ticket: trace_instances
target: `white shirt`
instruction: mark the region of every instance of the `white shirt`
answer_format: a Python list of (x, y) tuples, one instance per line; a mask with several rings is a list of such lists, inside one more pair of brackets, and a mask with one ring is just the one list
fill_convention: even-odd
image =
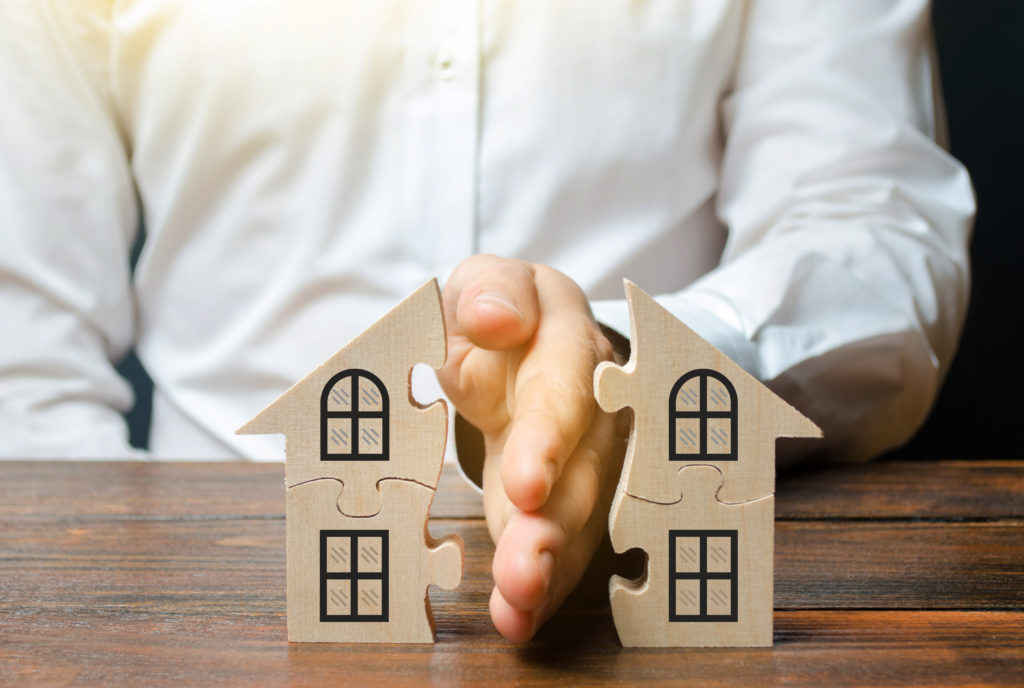
[[(785, 396), (824, 428), (833, 455), (862, 459), (906, 440), (925, 417), (956, 346), (967, 303), (972, 192), (965, 170), (933, 141), (939, 132), (927, 0), (474, 1), (0, 0), (0, 454), (15, 456), (130, 456), (120, 411), (132, 403), (129, 389), (110, 364), (134, 344), (155, 382), (152, 456), (281, 458), (279, 440), (233, 436), (233, 430), (420, 284), (479, 251), (551, 264), (577, 281), (593, 299), (597, 318), (628, 334), (621, 279), (628, 276), (717, 346)], [(148, 234), (134, 278), (129, 273), (129, 255), (141, 214)]]

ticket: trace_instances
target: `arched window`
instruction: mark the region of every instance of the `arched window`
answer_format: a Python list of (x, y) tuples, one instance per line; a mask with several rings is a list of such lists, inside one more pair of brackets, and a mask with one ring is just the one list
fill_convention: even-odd
[(325, 386), (321, 398), (321, 461), (369, 460), (378, 461), (389, 461), (389, 398), (386, 388), (379, 378), (366, 370), (349, 369), (335, 375)]
[(669, 400), (669, 459), (675, 461), (709, 460), (714, 461), (737, 460), (738, 425), (737, 420), (737, 399), (735, 389), (726, 377), (715, 371), (707, 369), (698, 369), (685, 374), (673, 386)]

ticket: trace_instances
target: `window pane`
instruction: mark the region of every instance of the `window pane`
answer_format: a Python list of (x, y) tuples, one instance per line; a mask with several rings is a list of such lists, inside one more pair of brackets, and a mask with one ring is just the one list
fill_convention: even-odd
[(358, 613), (360, 617), (367, 616), (379, 616), (383, 614), (383, 598), (382, 581), (379, 579), (361, 579), (357, 581), (358, 597)]
[(379, 537), (364, 537), (359, 537), (358, 550), (358, 569), (360, 573), (379, 573), (382, 571), (383, 549), (382, 539)]
[(359, 432), (358, 445), (360, 454), (381, 454), (383, 451), (383, 420), (379, 418), (359, 418), (358, 423)]
[(731, 580), (725, 579), (712, 579), (707, 581), (707, 614), (710, 616), (728, 616), (732, 614), (733, 604), (731, 591), (732, 585)]
[(707, 572), (723, 572), (727, 573), (732, 572), (732, 538), (726, 537), (709, 537), (707, 540)]
[(383, 395), (375, 382), (369, 378), (360, 376), (358, 379), (358, 388), (359, 400), (358, 404), (359, 412), (379, 412), (383, 410)]
[(347, 537), (328, 537), (326, 546), (327, 558), (326, 563), (326, 571), (332, 573), (348, 573), (350, 570), (350, 556), (351, 538)]
[(331, 454), (352, 454), (351, 429), (351, 420), (347, 418), (326, 418), (327, 432), (327, 451)]
[(680, 616), (696, 616), (700, 614), (700, 581), (695, 579), (682, 579), (674, 581), (675, 589), (675, 615)]
[(707, 454), (732, 454), (732, 420), (728, 418), (709, 418), (707, 421), (707, 441), (706, 446)]
[(675, 573), (681, 573), (700, 572), (700, 537), (675, 537)]
[(700, 420), (696, 418), (679, 418), (675, 420), (675, 454), (692, 455), (700, 454)]
[(681, 412), (697, 412), (701, 410), (700, 401), (700, 376), (696, 376), (682, 385), (676, 395), (676, 411)]
[(707, 378), (707, 411), (725, 412), (732, 410), (731, 398), (728, 390), (722, 382), (709, 376)]
[(327, 401), (327, 411), (333, 412), (338, 411), (351, 411), (351, 403), (352, 379), (350, 375), (342, 378), (335, 383), (328, 396)]
[(326, 609), (328, 615), (349, 615), (351, 612), (351, 602), (350, 598), (351, 590), (351, 581), (348, 579), (330, 579), (326, 581), (327, 590)]

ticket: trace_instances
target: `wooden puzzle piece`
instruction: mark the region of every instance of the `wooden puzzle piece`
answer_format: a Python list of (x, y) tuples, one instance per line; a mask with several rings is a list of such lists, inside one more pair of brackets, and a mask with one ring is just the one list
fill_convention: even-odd
[(673, 486), (683, 495), (671, 504), (660, 504), (632, 497), (620, 491), (613, 502), (610, 519), (611, 542), (618, 553), (638, 546), (647, 553), (647, 571), (638, 582), (615, 576), (610, 581), (611, 608), (620, 641), (626, 647), (739, 647), (772, 646), (774, 495), (738, 504), (726, 504), (717, 500), (723, 473), (715, 466), (690, 466), (680, 471)]
[(380, 483), (383, 507), (373, 516), (350, 516), (340, 510), (342, 486), (336, 479), (318, 479), (288, 488), (286, 494), (287, 523), (287, 560), (288, 640), (293, 642), (430, 643), (435, 640), (435, 628), (427, 594), (428, 583), (453, 590), (462, 579), (463, 541), (455, 534), (434, 541), (427, 531), (427, 518), (435, 490), (408, 481), (386, 480)]
[(411, 368), (423, 362), (438, 370), (446, 360), (446, 337), (438, 282), (432, 279), (278, 398), (236, 432), (240, 434), (284, 434), (286, 438), (286, 486), (294, 486), (320, 478), (334, 478), (345, 483), (343, 498), (346, 514), (372, 515), (382, 508), (376, 485), (384, 479), (410, 480), (430, 488), (437, 487), (447, 436), (447, 407), (441, 400), (422, 408), (413, 400), (410, 389)]
[(673, 475), (684, 466), (698, 464), (714, 465), (724, 474), (723, 501), (744, 502), (774, 493), (776, 437), (821, 437), (820, 429), (629, 281), (624, 281), (631, 321), (631, 357), (624, 367), (602, 362), (595, 372), (595, 396), (603, 409), (610, 412), (630, 406), (634, 413), (633, 427), (619, 488), (634, 497), (667, 504), (675, 500)]

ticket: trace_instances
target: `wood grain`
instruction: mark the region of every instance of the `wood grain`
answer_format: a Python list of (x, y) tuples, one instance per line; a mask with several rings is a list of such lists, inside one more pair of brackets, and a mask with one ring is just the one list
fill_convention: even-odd
[[(0, 461), (0, 517), (45, 518), (111, 517), (284, 518), (284, 463), (116, 462), (34, 462)], [(1024, 520), (1024, 473), (1019, 460), (989, 461), (881, 462), (865, 465), (805, 468), (778, 475), (776, 519), (926, 519), (954, 521), (1008, 518)], [(481, 496), (464, 481), (453, 464), (444, 465), (431, 515), (437, 518), (482, 518)]]
[[(454, 531), (466, 541), (465, 578), (457, 591), (429, 590), (439, 635), (436, 646), (290, 644), (286, 642), (283, 466), (279, 464), (0, 463), (0, 684), (67, 685), (349, 685), (677, 685), (682, 681), (702, 685), (1021, 685), (1024, 656), (1024, 523), (1019, 497), (1005, 492), (1024, 479), (1024, 461), (963, 464), (956, 462), (928, 463), (915, 470), (879, 465), (820, 472), (834, 499), (802, 488), (789, 493), (789, 513), (799, 517), (777, 522), (774, 648), (651, 650), (621, 648), (607, 607), (561, 611), (530, 644), (512, 645), (497, 636), (489, 619), (491, 541), (480, 518), (434, 518), (429, 529), (435, 537)], [(457, 512), (463, 495), (441, 488), (433, 512)], [(920, 480), (954, 496), (948, 502), (922, 494)], [(1001, 500), (1005, 518), (986, 513), (986, 504)], [(872, 498), (882, 505), (880, 519), (870, 519)], [(900, 494), (918, 505), (900, 512)], [(878, 491), (871, 491), (872, 475), (885, 476)]]
[(901, 462), (881, 462), (860, 466), (809, 467), (780, 474), (777, 485), (777, 517), (787, 519), (884, 519), (977, 520), (981, 519), (1024, 518), (1024, 476), (1019, 461), (1004, 460), (980, 461)]

